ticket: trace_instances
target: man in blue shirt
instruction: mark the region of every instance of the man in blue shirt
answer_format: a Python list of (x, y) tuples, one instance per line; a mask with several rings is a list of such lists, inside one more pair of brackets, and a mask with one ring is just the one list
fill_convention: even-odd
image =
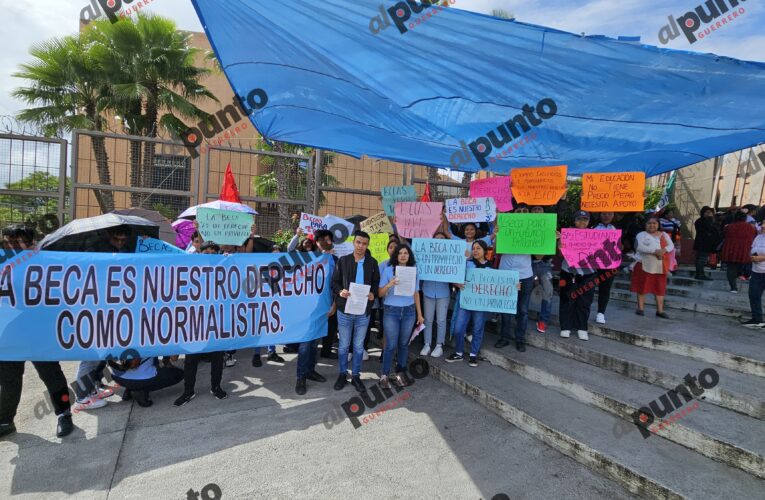
[[(332, 285), (332, 291), (336, 296), (339, 336), (339, 376), (334, 386), (335, 390), (342, 390), (347, 382), (347, 369), (349, 348), (352, 340), (354, 346), (352, 364), (352, 384), (358, 392), (365, 392), (366, 388), (360, 380), (360, 374), (363, 358), (363, 344), (369, 322), (371, 306), (378, 295), (378, 289), (380, 278), (378, 263), (371, 255), (367, 253), (370, 237), (367, 233), (360, 231), (355, 231), (353, 240), (354, 252), (339, 259), (333, 274)], [(370, 285), (366, 309), (363, 314), (346, 314), (345, 309), (351, 283)]]

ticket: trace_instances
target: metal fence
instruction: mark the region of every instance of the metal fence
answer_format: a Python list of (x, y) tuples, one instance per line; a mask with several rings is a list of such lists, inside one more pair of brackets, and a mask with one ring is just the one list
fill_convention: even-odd
[(258, 211), (258, 231), (265, 236), (271, 236), (280, 229), (289, 228), (294, 214), (311, 209), (307, 195), (312, 188), (313, 157), (272, 151), (210, 145), (202, 155), (192, 155), (182, 143), (165, 139), (88, 131), (76, 131), (73, 135), (72, 161), (71, 218), (89, 217), (119, 209), (134, 207), (157, 211), (170, 221), (175, 220), (187, 207), (218, 199), (224, 180), (226, 167), (230, 164), (242, 201)]
[(47, 233), (64, 223), (67, 203), (66, 176), (67, 140), (12, 133), (0, 133), (0, 228), (15, 223), (25, 223), (36, 227), (42, 233)]
[(308, 154), (294, 154), (295, 148), (281, 143), (274, 143), (274, 151), (211, 144), (201, 155), (193, 154), (180, 142), (168, 139), (79, 130), (72, 134), (70, 183), (67, 187), (67, 140), (0, 133), (0, 187), (0, 223), (23, 222), (53, 212), (61, 223), (68, 219), (89, 217), (131, 207), (155, 210), (171, 221), (190, 206), (218, 199), (228, 165), (232, 165), (232, 172), (242, 200), (258, 211), (257, 224), (260, 235), (271, 237), (280, 231), (283, 238), (296, 227), (299, 213), (333, 214), (348, 218), (354, 216), (370, 216), (382, 210), (380, 191), (384, 186), (414, 184), (420, 197), (429, 181), (433, 201), (468, 195), (471, 175), (365, 158), (360, 160), (343, 155), (308, 149)]

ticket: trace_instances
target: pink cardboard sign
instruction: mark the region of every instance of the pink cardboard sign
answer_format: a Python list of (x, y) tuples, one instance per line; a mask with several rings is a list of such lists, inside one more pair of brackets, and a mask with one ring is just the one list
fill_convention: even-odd
[(512, 198), (510, 186), (510, 176), (499, 176), (485, 179), (475, 180), (470, 183), (470, 198), (490, 197), (495, 200), (497, 210), (501, 212), (507, 212), (512, 210)]
[(618, 268), (622, 260), (621, 252), (619, 248), (619, 241), (621, 237), (621, 230), (578, 229), (572, 228), (564, 228), (561, 232), (561, 251), (569, 266), (576, 268), (591, 269), (613, 269)]
[(398, 234), (406, 238), (432, 238), (435, 233), (442, 222), (443, 203), (439, 202), (397, 202), (395, 205), (395, 222)]

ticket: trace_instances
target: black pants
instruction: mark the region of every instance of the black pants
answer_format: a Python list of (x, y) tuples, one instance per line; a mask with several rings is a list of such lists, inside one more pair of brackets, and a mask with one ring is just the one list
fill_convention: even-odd
[(697, 278), (705, 276), (704, 268), (710, 254), (709, 252), (696, 251), (695, 256), (695, 269), (696, 269), (695, 273)]
[(321, 355), (326, 356), (332, 353), (332, 347), (337, 336), (338, 328), (337, 314), (333, 314), (332, 316), (328, 318), (328, 326), (327, 335), (322, 339)]
[(737, 279), (740, 274), (744, 271), (744, 264), (738, 263), (726, 262), (726, 274), (731, 290), (737, 290)]
[(610, 300), (610, 296), (611, 290), (615, 276), (612, 276), (601, 281), (598, 285), (598, 313), (605, 314), (608, 304)]
[(590, 311), (594, 296), (595, 285), (594, 280), (597, 274), (585, 275), (587, 276), (576, 275), (561, 271), (560, 276), (561, 283), (560, 290), (560, 304), (559, 315), (561, 330), (580, 330), (587, 331)]
[(204, 357), (208, 358), (211, 364), (211, 389), (220, 388), (222, 377), (224, 361), (224, 352), (221, 351), (202, 354), (187, 354), (185, 358), (184, 369), (184, 393), (193, 393), (195, 387), (197, 371), (199, 363)]
[(131, 391), (144, 391), (148, 393), (178, 384), (184, 377), (184, 370), (172, 366), (170, 367), (161, 367), (157, 369), (157, 375), (151, 379), (135, 380), (124, 379), (120, 377), (114, 376), (114, 380), (122, 386)]
[[(12, 423), (17, 411), (21, 396), (25, 362), (15, 362), (1, 361), (0, 366), (0, 423)], [(32, 362), (47, 389), (56, 415), (60, 415), (69, 412), (71, 404), (66, 379), (58, 362)]]

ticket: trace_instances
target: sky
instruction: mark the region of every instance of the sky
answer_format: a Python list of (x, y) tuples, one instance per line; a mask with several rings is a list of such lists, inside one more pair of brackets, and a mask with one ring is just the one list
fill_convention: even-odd
[[(670, 2), (654, 0), (457, 0), (452, 7), (484, 13), (491, 13), (492, 9), (504, 9), (520, 21), (588, 35), (627, 36), (639, 36), (644, 44), (659, 45), (658, 32), (668, 21), (668, 16), (679, 17), (701, 4), (703, 0), (674, 0)], [(1, 19), (0, 24), (0, 42), (3, 49), (0, 53), (0, 117), (17, 113), (24, 106), (9, 94), (24, 81), (11, 76), (21, 64), (30, 60), (28, 53), (30, 47), (48, 39), (77, 33), (80, 13), (90, 0), (0, 0)], [(712, 53), (741, 59), (765, 62), (765, 36), (761, 30), (765, 17), (765, 2), (740, 0), (739, 8), (744, 8), (746, 12), (732, 23), (691, 45), (682, 34), (663, 47)], [(198, 31), (202, 29), (190, 0), (153, 0), (145, 9), (175, 20), (180, 29)], [(392, 0), (380, 0), (381, 4), (392, 4)]]

